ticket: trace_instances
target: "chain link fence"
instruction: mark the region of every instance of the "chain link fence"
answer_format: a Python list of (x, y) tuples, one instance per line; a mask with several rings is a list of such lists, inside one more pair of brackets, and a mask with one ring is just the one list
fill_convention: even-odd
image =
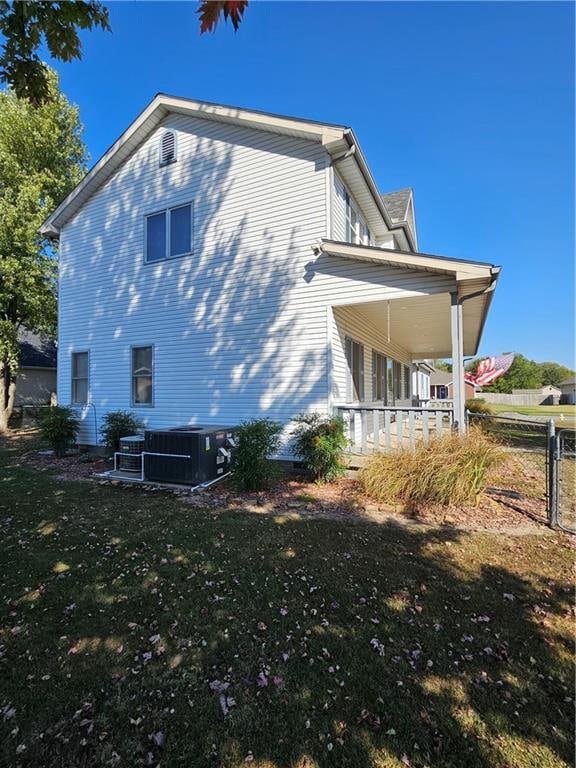
[(520, 417), (467, 412), (468, 424), (479, 426), (501, 445), (505, 455), (505, 461), (496, 470), (491, 480), (493, 484), (487, 489), (488, 493), (503, 503), (541, 522), (548, 522), (550, 518), (551, 499), (549, 478), (550, 460), (550, 435), (551, 425), (549, 420), (534, 420)]

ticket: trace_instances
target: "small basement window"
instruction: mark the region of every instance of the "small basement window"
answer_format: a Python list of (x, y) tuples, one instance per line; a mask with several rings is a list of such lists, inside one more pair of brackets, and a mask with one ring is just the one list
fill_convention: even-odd
[(176, 136), (174, 131), (166, 131), (161, 135), (160, 146), (160, 166), (165, 165), (176, 161)]

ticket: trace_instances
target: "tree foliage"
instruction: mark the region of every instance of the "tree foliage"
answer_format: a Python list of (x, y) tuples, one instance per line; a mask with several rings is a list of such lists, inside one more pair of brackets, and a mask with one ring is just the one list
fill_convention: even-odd
[[(53, 59), (68, 62), (82, 57), (82, 49), (79, 31), (99, 28), (106, 31), (111, 31), (108, 8), (97, 0), (65, 0), (50, 2), (43, 0), (0, 0), (0, 34), (4, 40), (0, 57), (0, 77), (19, 98), (25, 98), (35, 105), (45, 103), (50, 97), (50, 84), (48, 70), (38, 55), (39, 47), (44, 43)], [(248, 0), (202, 0), (198, 9), (201, 33), (215, 31), (221, 18), (225, 21), (230, 20), (235, 30), (238, 29), (248, 4)]]
[(105, 30), (110, 30), (108, 11), (101, 3), (94, 0), (88, 2), (72, 1), (52, 2), (21, 0), (14, 2), (0, 0), (0, 33), (4, 39), (0, 61), (0, 76), (19, 98), (24, 98), (36, 105), (46, 102), (52, 93), (48, 68), (38, 57), (38, 50), (43, 41), (54, 59), (67, 62), (81, 58), (81, 42), (77, 30), (88, 30), (98, 27)]
[(566, 366), (553, 362), (544, 362), (539, 364), (542, 376), (542, 386), (549, 385), (558, 386), (563, 381), (571, 377), (575, 373)]
[(200, 19), (200, 33), (211, 32), (215, 31), (221, 17), (226, 21), (230, 19), (236, 32), (248, 5), (248, 0), (204, 0), (200, 5), (198, 12)]
[(86, 169), (86, 152), (82, 140), (78, 109), (69, 103), (59, 90), (57, 76), (48, 71), (49, 100), (35, 108), (27, 99), (19, 99), (12, 91), (0, 92), (0, 232), (0, 431), (6, 428), (14, 395), (18, 329), (22, 326), (37, 332), (54, 333), (56, 314), (56, 259), (52, 244), (40, 234), (39, 229), (45, 218), (82, 178)]

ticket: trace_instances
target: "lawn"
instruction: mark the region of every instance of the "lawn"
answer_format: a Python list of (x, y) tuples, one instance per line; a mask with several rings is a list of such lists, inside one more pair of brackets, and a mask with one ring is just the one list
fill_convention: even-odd
[(548, 406), (544, 405), (536, 406), (521, 406), (489, 403), (490, 407), (497, 413), (508, 412), (512, 412), (528, 416), (546, 416), (555, 420), (560, 427), (561, 423), (561, 416), (568, 420), (574, 421), (576, 417), (576, 405), (571, 405), (567, 404), (554, 406), (552, 405)]
[(572, 551), (568, 537), (541, 529), (530, 535), (509, 536), (385, 522), (379, 524), (200, 509), (169, 493), (68, 481), (13, 465), (6, 450), (0, 458), (1, 591), (0, 658), (0, 765), (30, 767), (147, 766), (309, 768), (322, 766), (548, 768), (571, 765), (573, 752)]

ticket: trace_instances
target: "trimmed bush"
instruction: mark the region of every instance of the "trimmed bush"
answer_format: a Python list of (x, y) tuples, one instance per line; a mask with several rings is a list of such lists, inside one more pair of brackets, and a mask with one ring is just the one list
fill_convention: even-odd
[(366, 494), (379, 501), (390, 503), (402, 502), (414, 505), (432, 503), (447, 505), (464, 505), (475, 504), (485, 484), (487, 470), (504, 460), (504, 454), (494, 441), (479, 428), (473, 426), (465, 435), (454, 433), (431, 440), (428, 444), (420, 443), (414, 448), (402, 448), (392, 452), (375, 455), (360, 472), (360, 481)]
[(53, 406), (42, 419), (41, 424), (41, 433), (44, 438), (52, 449), (57, 457), (63, 457), (68, 449), (75, 445), (76, 439), (80, 424), (74, 412), (71, 408), (62, 406)]
[(344, 451), (348, 444), (343, 419), (335, 417), (328, 418), (316, 413), (300, 415), (296, 420), (297, 424), (294, 440), (294, 452), (305, 464), (307, 470), (316, 482), (330, 482), (345, 473), (345, 466), (342, 462)]
[(270, 455), (276, 453), (279, 447), (282, 424), (266, 419), (244, 421), (236, 431), (238, 442), (237, 446), (233, 453), (232, 464), (232, 479), (234, 484), (239, 490), (246, 491), (261, 490), (270, 486), (279, 475), (279, 469), (277, 463), (269, 459)]
[(475, 413), (489, 415), (494, 415), (494, 411), (489, 404), (486, 403), (484, 399), (480, 398), (468, 398), (465, 403), (465, 408), (472, 413)]
[(121, 438), (141, 433), (144, 426), (143, 422), (135, 415), (129, 411), (116, 411), (109, 412), (104, 416), (101, 430), (102, 442), (111, 453), (119, 450), (119, 443)]

